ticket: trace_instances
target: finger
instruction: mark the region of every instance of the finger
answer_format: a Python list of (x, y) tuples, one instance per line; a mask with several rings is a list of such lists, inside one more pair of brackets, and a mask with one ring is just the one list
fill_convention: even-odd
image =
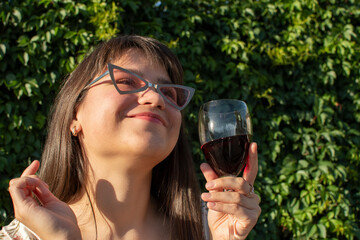
[(45, 205), (55, 200), (56, 201), (59, 199), (54, 195), (53, 194), (49, 189), (49, 188), (45, 182), (41, 181), (41, 185), (34, 190), (34, 193), (40, 202), (44, 205)]
[(207, 190), (212, 191), (221, 191), (221, 193), (224, 189), (228, 190), (231, 190), (237, 192), (241, 193), (239, 194), (249, 195), (252, 189), (252, 186), (244, 179), (240, 177), (223, 177), (221, 178), (215, 179), (208, 182), (205, 186)]
[(257, 144), (254, 142), (250, 144), (249, 151), (249, 157), (248, 157), (246, 166), (244, 170), (243, 177), (247, 182), (253, 186), (257, 175), (258, 169), (258, 161)]
[(27, 187), (25, 177), (21, 177), (23, 178), (19, 178), (11, 179), (9, 183), (9, 187), (8, 190), (14, 202), (15, 199), (16, 200), (24, 199), (31, 194), (31, 189)]
[(25, 176), (32, 175), (36, 174), (37, 170), (39, 169), (40, 163), (38, 160), (34, 160), (24, 171), (21, 176), (21, 177)]
[(32, 194), (40, 183), (40, 179), (39, 179), (35, 177), (30, 177), (26, 176), (16, 179), (12, 180), (10, 185), (9, 188), (9, 192), (11, 196), (14, 208), (15, 216), (17, 218), (22, 218), (20, 217), (27, 214), (25, 213), (33, 207), (39, 206), (38, 202), (34, 199)]
[(30, 187), (32, 191), (36, 196), (40, 202), (44, 205), (57, 198), (50, 192), (49, 187), (45, 182), (38, 177), (34, 175), (30, 176), (27, 176), (27, 180), (26, 181), (28, 185), (29, 186), (27, 187), (32, 186)]
[(43, 188), (47, 189), (46, 185), (37, 176), (31, 175), (33, 176), (26, 176), (19, 178), (10, 180), (9, 191), (13, 199), (18, 200), (22, 200), (29, 196), (31, 196), (31, 192), (35, 190), (37, 188)]
[(259, 198), (256, 194), (252, 194), (251, 197), (241, 194), (237, 192), (211, 192), (209, 193), (202, 193), (201, 198), (206, 202), (213, 202), (226, 203), (230, 203), (237, 204), (244, 207), (248, 209), (255, 209), (258, 207), (260, 200)]
[(207, 202), (207, 207), (211, 210), (227, 214), (230, 214), (234, 216), (239, 219), (245, 218), (254, 220), (256, 222), (259, 216), (260, 216), (261, 210), (260, 206), (258, 205), (253, 209), (249, 209), (237, 204), (229, 203), (231, 204), (226, 203), (216, 202)]
[(210, 166), (208, 163), (202, 163), (200, 166), (200, 168), (207, 182), (209, 182), (210, 181), (218, 178), (218, 176), (215, 172)]

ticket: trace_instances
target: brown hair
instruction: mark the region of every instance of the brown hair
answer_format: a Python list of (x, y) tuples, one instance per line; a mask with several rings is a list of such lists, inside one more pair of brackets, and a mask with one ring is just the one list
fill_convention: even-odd
[[(150, 61), (164, 66), (172, 81), (177, 84), (182, 84), (183, 72), (180, 62), (167, 46), (154, 39), (140, 36), (119, 36), (101, 44), (89, 55), (83, 60), (64, 82), (59, 93), (56, 98), (49, 121), (48, 134), (42, 157), (42, 165), (39, 176), (49, 185), (50, 189), (60, 200), (69, 203), (75, 200), (84, 189), (87, 179), (87, 161), (83, 154), (80, 143), (77, 138), (71, 136), (70, 125), (74, 117), (75, 111), (86, 93), (83, 89), (91, 80), (106, 68), (106, 64), (119, 58), (127, 49), (140, 49)], [(184, 124), (182, 124), (178, 141), (171, 154), (153, 169), (153, 174), (151, 188), (151, 194), (157, 201), (159, 210), (170, 222), (172, 238), (177, 239), (202, 239), (200, 192), (194, 169), (190, 149), (184, 131)]]

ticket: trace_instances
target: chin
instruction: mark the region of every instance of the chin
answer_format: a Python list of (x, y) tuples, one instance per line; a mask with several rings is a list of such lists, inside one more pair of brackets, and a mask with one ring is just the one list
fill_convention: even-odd
[(120, 144), (121, 149), (131, 154), (159, 159), (161, 161), (167, 157), (171, 153), (175, 146), (178, 138), (175, 132), (165, 132), (155, 128), (152, 128), (152, 130), (147, 130), (135, 128), (135, 129), (130, 127), (125, 133), (119, 134), (120, 138), (116, 141)]
[(132, 148), (134, 154), (138, 154), (147, 158), (153, 158), (157, 159), (161, 161), (167, 157), (172, 151), (174, 148), (176, 143), (170, 145), (169, 142), (164, 141), (146, 140), (145, 139), (135, 143)]

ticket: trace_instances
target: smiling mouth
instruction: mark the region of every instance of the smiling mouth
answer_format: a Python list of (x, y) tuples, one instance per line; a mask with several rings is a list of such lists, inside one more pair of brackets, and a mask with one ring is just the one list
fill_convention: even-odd
[(165, 126), (166, 126), (166, 123), (164, 119), (160, 116), (156, 114), (148, 112), (143, 112), (145, 113), (141, 113), (128, 116), (131, 118), (133, 118), (145, 120), (156, 123), (161, 124)]

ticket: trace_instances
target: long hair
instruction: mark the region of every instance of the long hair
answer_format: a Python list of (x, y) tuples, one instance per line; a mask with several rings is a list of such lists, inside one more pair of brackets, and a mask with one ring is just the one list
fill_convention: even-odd
[[(80, 63), (64, 82), (55, 100), (49, 121), (47, 138), (42, 156), (42, 166), (40, 172), (40, 176), (48, 185), (53, 194), (63, 201), (69, 203), (75, 201), (86, 186), (88, 163), (78, 139), (70, 134), (70, 125), (75, 116), (76, 110), (82, 101), (87, 92), (82, 90), (91, 80), (106, 68), (107, 63), (119, 59), (126, 50), (137, 49), (142, 51), (149, 61), (164, 66), (173, 83), (182, 84), (183, 74), (182, 66), (177, 58), (168, 47), (158, 41), (151, 38), (129, 35), (131, 36), (119, 36), (101, 44)], [(151, 194), (156, 199), (158, 210), (170, 221), (172, 239), (202, 239), (200, 192), (193, 165), (190, 149), (185, 135), (184, 124), (182, 124), (178, 141), (170, 155), (153, 169), (152, 173)]]

